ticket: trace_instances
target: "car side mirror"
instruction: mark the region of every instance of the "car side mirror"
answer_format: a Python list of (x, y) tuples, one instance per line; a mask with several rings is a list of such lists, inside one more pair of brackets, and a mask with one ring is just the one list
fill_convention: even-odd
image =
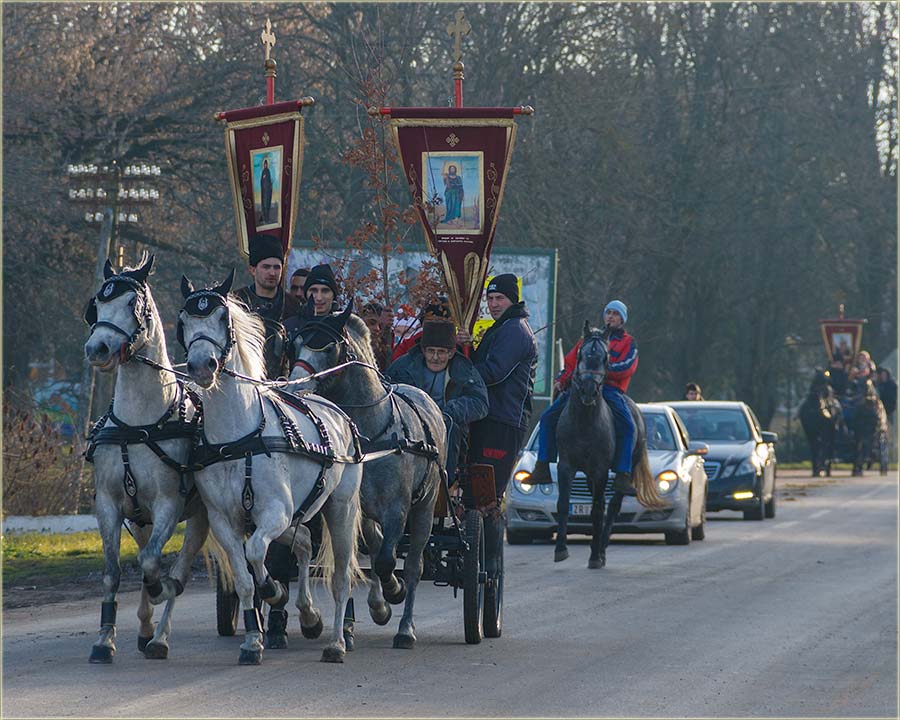
[(762, 442), (774, 444), (778, 442), (778, 434), (773, 432), (762, 431), (761, 434)]
[(706, 443), (694, 441), (690, 441), (688, 447), (688, 454), (693, 455), (701, 456), (706, 456), (709, 451), (709, 447)]

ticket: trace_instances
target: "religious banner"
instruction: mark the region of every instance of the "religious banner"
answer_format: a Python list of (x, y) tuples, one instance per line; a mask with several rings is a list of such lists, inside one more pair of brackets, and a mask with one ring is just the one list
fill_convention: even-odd
[(389, 125), (415, 206), (423, 226), (429, 251), (439, 260), (448, 287), (452, 311), (461, 328), (471, 330), (476, 318), (489, 264), (490, 254), (516, 134), (514, 115), (530, 112), (531, 108), (457, 108), (380, 108), (369, 111), (389, 116)]
[(826, 353), (830, 360), (840, 360), (845, 366), (850, 364), (860, 350), (862, 334), (862, 326), (867, 322), (863, 319), (847, 319), (843, 317), (843, 306), (841, 306), (838, 319), (824, 319), (819, 321)]
[(239, 251), (246, 257), (249, 252), (249, 238), (258, 232), (280, 238), (285, 253), (290, 246), (297, 214), (297, 202), (302, 168), (304, 137), (304, 121), (301, 115), (302, 106), (310, 104), (311, 99), (305, 99), (218, 113), (216, 117), (226, 122), (226, 151), (230, 184), (232, 193)]

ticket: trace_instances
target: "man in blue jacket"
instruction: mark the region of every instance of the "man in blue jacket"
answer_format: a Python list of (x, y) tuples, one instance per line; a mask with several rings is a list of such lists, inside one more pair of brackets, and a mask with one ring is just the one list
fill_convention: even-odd
[(446, 465), (449, 485), (453, 483), (461, 452), (466, 446), (470, 424), (484, 418), (488, 412), (488, 393), (482, 378), (474, 368), (470, 360), (456, 352), (455, 327), (452, 322), (441, 320), (425, 320), (420, 342), (388, 367), (386, 374), (393, 382), (409, 384), (427, 392), (443, 411), (447, 436), (447, 458)]
[[(531, 412), (535, 369), (537, 362), (537, 344), (527, 321), (528, 314), (524, 301), (519, 300), (518, 279), (514, 274), (502, 274), (492, 278), (487, 285), (487, 304), (494, 323), (489, 327), (472, 357), (475, 368), (481, 376), (488, 390), (489, 408), (487, 417), (472, 426), (470, 456), (471, 462), (493, 465), (498, 503), (505, 493), (516, 458), (523, 445)], [(485, 518), (486, 562), (488, 571), (495, 575), (498, 570), (496, 560), (502, 541), (503, 519), (497, 514)]]

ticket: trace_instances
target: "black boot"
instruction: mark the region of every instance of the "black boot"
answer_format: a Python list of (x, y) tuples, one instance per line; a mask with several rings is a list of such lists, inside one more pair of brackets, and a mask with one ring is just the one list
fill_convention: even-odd
[(624, 495), (635, 495), (635, 493), (632, 482), (632, 474), (629, 472), (617, 472), (615, 476), (613, 487), (614, 491), (621, 493)]
[(268, 619), (268, 628), (266, 634), (266, 647), (269, 649), (287, 649), (287, 612), (283, 609), (277, 609), (273, 607), (270, 609)]
[(493, 578), (497, 577), (500, 569), (499, 564), (499, 558), (502, 552), (503, 533), (505, 524), (503, 516), (498, 511), (488, 513), (484, 519), (485, 549), (485, 569), (488, 575)]
[(527, 481), (528, 484), (549, 484), (554, 482), (550, 473), (549, 465), (548, 461), (537, 460), (533, 469)]

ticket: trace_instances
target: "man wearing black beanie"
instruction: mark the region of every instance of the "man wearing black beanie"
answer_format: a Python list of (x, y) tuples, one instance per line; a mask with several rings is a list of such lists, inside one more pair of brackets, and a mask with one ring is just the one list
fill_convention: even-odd
[[(470, 460), (475, 463), (492, 465), (494, 469), (498, 505), (505, 492), (516, 457), (524, 442), (530, 415), (537, 355), (537, 345), (527, 321), (528, 314), (524, 301), (520, 301), (518, 278), (512, 274), (503, 274), (491, 278), (486, 289), (488, 309), (495, 322), (487, 330), (472, 357), (476, 371), (480, 374), (488, 390), (489, 410), (487, 417), (473, 424), (471, 430)], [(498, 572), (504, 525), (503, 519), (498, 513), (485, 516), (485, 556), (488, 573), (495, 577)]]
[[(264, 349), (267, 377), (273, 379), (288, 374), (286, 349), (287, 339), (282, 321), (299, 313), (301, 307), (296, 298), (285, 292), (281, 285), (284, 255), (281, 240), (270, 235), (258, 234), (249, 239), (249, 271), (254, 280), (253, 284), (239, 289), (234, 293), (250, 310), (261, 318), (266, 328), (266, 341)], [(293, 572), (294, 559), (288, 546), (272, 543), (267, 558), (267, 566), (273, 578), (279, 580), (287, 589)], [(272, 607), (269, 612), (267, 636), (267, 648), (287, 648), (287, 613), (283, 604), (278, 607)]]
[(304, 291), (307, 298), (313, 300), (315, 311), (315, 315), (320, 316), (329, 314), (335, 310), (334, 303), (338, 294), (338, 288), (334, 273), (329, 263), (315, 266), (311, 269), (304, 284)]

